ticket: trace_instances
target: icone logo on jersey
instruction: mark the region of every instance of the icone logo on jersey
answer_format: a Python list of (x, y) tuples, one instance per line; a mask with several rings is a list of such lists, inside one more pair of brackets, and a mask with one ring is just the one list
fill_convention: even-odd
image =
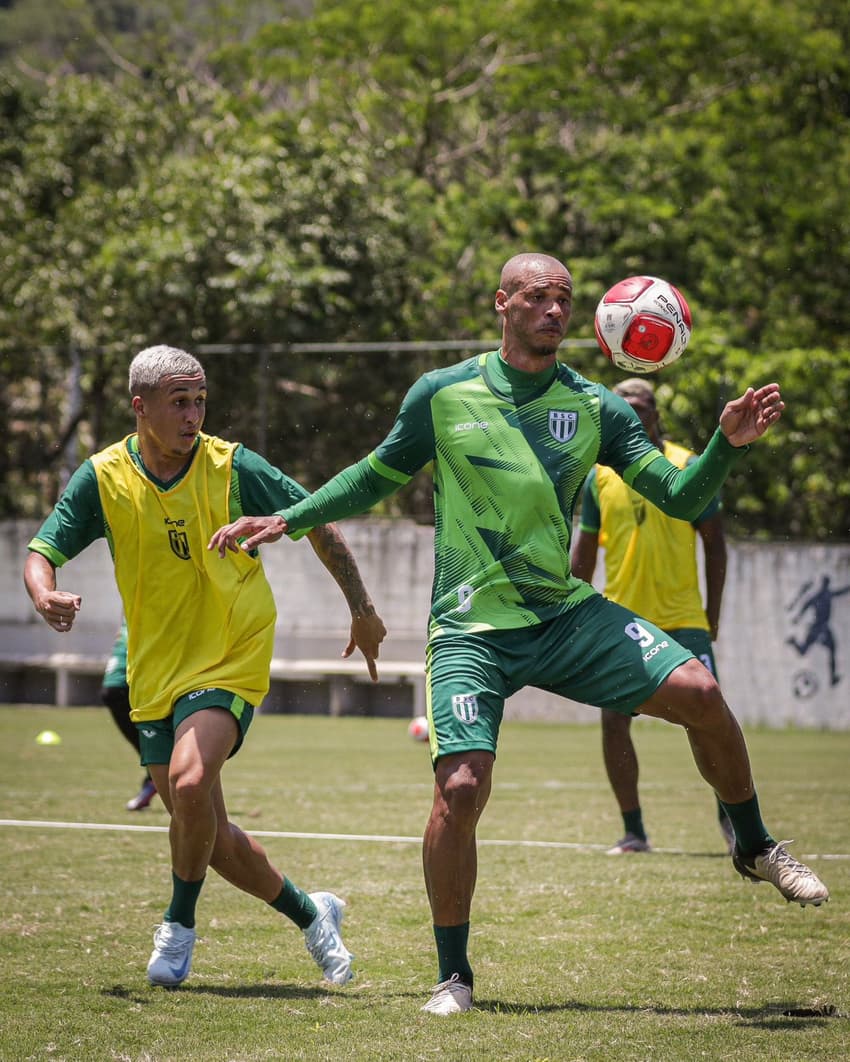
[(475, 429), (484, 430), (489, 427), (489, 421), (470, 421), (468, 422), (464, 422), (456, 423), (454, 427), (455, 432), (467, 431)]

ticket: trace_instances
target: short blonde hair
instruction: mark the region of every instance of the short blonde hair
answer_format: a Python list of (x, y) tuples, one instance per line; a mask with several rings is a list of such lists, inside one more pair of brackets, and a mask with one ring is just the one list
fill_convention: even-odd
[(164, 378), (177, 375), (186, 376), (204, 376), (204, 370), (197, 358), (182, 349), (165, 345), (157, 345), (143, 349), (132, 359), (129, 369), (129, 388), (131, 396), (156, 389)]

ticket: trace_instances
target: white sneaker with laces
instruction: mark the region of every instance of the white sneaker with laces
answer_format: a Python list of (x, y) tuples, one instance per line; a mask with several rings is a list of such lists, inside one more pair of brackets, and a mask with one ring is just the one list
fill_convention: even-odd
[(189, 975), (196, 932), (194, 928), (188, 928), (177, 922), (165, 922), (156, 929), (154, 936), (154, 948), (147, 967), (147, 976), (150, 984), (168, 987), (173, 987), (182, 983)]
[(317, 908), (318, 914), (310, 926), (303, 930), (307, 950), (320, 968), (326, 980), (337, 985), (343, 985), (354, 977), (351, 965), (354, 957), (344, 945), (340, 933), (340, 927), (343, 917), (345, 902), (329, 892), (318, 892), (309, 894)]
[(629, 832), (615, 845), (608, 850), (606, 854), (611, 855), (650, 852), (651, 848), (648, 839), (641, 838), (634, 834)]
[(447, 980), (436, 985), (432, 991), (431, 999), (421, 1007), (422, 1011), (442, 1016), (466, 1012), (472, 1009), (472, 988), (462, 980), (456, 972)]
[(759, 883), (766, 880), (776, 887), (788, 902), (796, 902), (803, 906), (810, 904), (816, 906), (829, 900), (829, 891), (811, 869), (798, 861), (788, 853), (785, 846), (793, 841), (781, 841), (773, 844), (763, 852), (746, 859), (735, 849), (732, 858), (734, 867), (744, 879)]

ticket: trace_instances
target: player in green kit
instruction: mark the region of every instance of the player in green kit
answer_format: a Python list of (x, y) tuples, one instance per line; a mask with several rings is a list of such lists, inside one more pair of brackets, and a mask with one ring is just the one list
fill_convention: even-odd
[(506, 262), (494, 303), (502, 322), (502, 348), (425, 375), (409, 390), (390, 434), (373, 453), (337, 475), (310, 497), (270, 517), (245, 517), (218, 529), (209, 543), (221, 556), (365, 511), (408, 481), (426, 463), (433, 462), (435, 489), (435, 569), (427, 660), (430, 742), (435, 774), (434, 800), (423, 843), (423, 862), (438, 954), (439, 980), (423, 1010), (440, 1016), (472, 1008), (473, 974), (467, 955), (470, 913), (477, 872), (476, 827), (488, 799), (505, 698), (528, 685), (631, 715), (640, 712), (685, 726), (698, 769), (723, 802), (736, 831), (735, 868), (746, 878), (771, 881), (788, 900), (817, 905), (829, 898), (824, 884), (771, 837), (762, 821), (742, 732), (707, 669), (658, 627), (605, 598), (569, 571), (572, 512), (581, 485), (595, 462), (614, 468), (632, 487), (670, 515), (692, 520), (715, 494), (741, 451), (779, 418), (784, 407), (776, 383), (748, 391), (723, 409), (719, 428), (700, 457), (688, 468), (678, 469), (651, 442), (629, 404), (599, 384), (588, 381), (555, 357), (571, 315), (572, 279), (564, 264), (546, 254), (526, 253)]

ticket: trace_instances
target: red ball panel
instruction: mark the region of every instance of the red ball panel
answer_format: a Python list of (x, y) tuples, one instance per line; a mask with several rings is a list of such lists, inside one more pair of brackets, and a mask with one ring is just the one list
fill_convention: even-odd
[(624, 352), (639, 360), (652, 363), (658, 362), (664, 359), (673, 345), (676, 333), (670, 322), (646, 313), (639, 313), (629, 323), (621, 344)]
[(648, 276), (633, 276), (620, 281), (607, 291), (604, 297), (604, 303), (619, 302), (630, 303), (638, 298), (655, 282), (655, 278)]

